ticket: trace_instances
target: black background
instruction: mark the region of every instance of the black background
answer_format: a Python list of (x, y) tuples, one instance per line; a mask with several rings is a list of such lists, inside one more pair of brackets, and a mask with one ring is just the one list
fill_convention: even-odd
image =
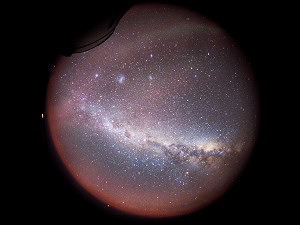
[[(57, 56), (62, 52), (63, 47), (72, 37), (74, 28), (97, 21), (97, 14), (109, 6), (105, 3), (90, 4), (86, 2), (67, 4), (46, 1), (38, 4), (25, 3), (9, 7), (10, 12), (6, 22), (8, 30), (4, 33), (9, 42), (4, 41), (3, 46), (9, 50), (5, 57), (8, 61), (6, 75), (9, 79), (3, 80), (4, 98), (10, 99), (3, 109), (13, 118), (8, 121), (9, 127), (5, 132), (11, 138), (3, 141), (8, 141), (9, 157), (3, 157), (4, 173), (8, 179), (2, 186), (9, 188), (2, 194), (9, 200), (5, 207), (10, 219), (41, 224), (45, 222), (59, 223), (63, 222), (72, 223), (77, 222), (98, 224), (117, 223), (140, 224), (156, 223), (165, 224), (231, 223), (288, 221), (292, 217), (286, 213), (291, 212), (289, 191), (291, 185), (288, 167), (290, 160), (293, 156), (287, 147), (286, 109), (291, 107), (285, 96), (290, 86), (288, 66), (292, 62), (287, 58), (292, 56), (285, 51), (292, 49), (295, 27), (290, 26), (294, 19), (290, 18), (293, 6), (280, 3), (262, 3), (258, 1), (208, 1), (181, 1), (215, 21), (227, 30), (238, 43), (248, 57), (256, 74), (260, 98), (261, 120), (259, 133), (253, 156), (243, 174), (231, 190), (220, 200), (205, 209), (190, 215), (169, 219), (146, 219), (128, 215), (100, 205), (87, 193), (73, 182), (56, 156), (47, 137), (46, 120), (41, 118), (41, 113), (45, 113), (45, 102), (47, 83)], [(111, 1), (114, 6), (119, 7), (118, 1)]]

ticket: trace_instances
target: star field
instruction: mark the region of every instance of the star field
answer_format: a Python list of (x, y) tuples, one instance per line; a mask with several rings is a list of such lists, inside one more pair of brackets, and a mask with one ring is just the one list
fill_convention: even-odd
[(52, 139), (59, 155), (70, 172), (81, 185), (98, 199), (111, 207), (130, 213), (153, 217), (182, 215), (204, 207), (226, 191), (249, 157), (256, 133), (257, 113), (257, 99), (251, 66), (234, 41), (222, 28), (193, 11), (165, 4), (138, 4), (129, 10), (120, 21), (111, 37), (101, 45), (87, 52), (60, 58), (54, 69), (49, 85), (47, 104), (48, 122)]

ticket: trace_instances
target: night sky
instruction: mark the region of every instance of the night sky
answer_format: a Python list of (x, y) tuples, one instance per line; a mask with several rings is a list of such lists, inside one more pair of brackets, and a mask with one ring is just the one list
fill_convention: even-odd
[(233, 39), (221, 27), (191, 10), (163, 4), (139, 4), (130, 9), (120, 21), (113, 35), (101, 45), (89, 51), (67, 57), (60, 57), (53, 70), (48, 89), (46, 118), (48, 122), (51, 137), (59, 156), (76, 181), (94, 196), (106, 205), (129, 213), (152, 217), (163, 217), (187, 214), (204, 207), (219, 197), (231, 186), (249, 158), (256, 136), (258, 115), (258, 98), (256, 93), (254, 76), (250, 64)]

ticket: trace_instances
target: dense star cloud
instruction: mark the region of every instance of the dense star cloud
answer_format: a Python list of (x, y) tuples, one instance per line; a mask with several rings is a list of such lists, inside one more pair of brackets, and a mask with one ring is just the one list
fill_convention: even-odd
[(258, 113), (256, 92), (251, 66), (234, 41), (223, 29), (213, 22), (190, 10), (166, 4), (139, 4), (130, 9), (121, 20), (112, 36), (98, 47), (86, 52), (59, 59), (50, 81), (47, 102), (47, 115), (50, 133), (59, 156), (75, 179), (87, 190), (97, 198), (108, 205), (129, 213), (153, 217), (175, 216), (192, 212), (209, 204), (228, 189), (247, 161), (255, 139)]

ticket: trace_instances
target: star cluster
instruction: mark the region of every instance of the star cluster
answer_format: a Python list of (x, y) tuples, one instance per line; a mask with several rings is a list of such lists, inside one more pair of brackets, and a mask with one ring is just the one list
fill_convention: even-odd
[(221, 195), (228, 187), (245, 163), (255, 139), (257, 119), (257, 98), (251, 68), (247, 60), (234, 41), (222, 28), (193, 11), (175, 6), (162, 4), (138, 4), (130, 9), (121, 20), (112, 36), (104, 43), (90, 51), (66, 57), (61, 57), (55, 67), (49, 86), (47, 109), (50, 132), (56, 149), (66, 166), (77, 181), (98, 199), (109, 205), (130, 213), (148, 216), (171, 216), (185, 214), (203, 207)]

